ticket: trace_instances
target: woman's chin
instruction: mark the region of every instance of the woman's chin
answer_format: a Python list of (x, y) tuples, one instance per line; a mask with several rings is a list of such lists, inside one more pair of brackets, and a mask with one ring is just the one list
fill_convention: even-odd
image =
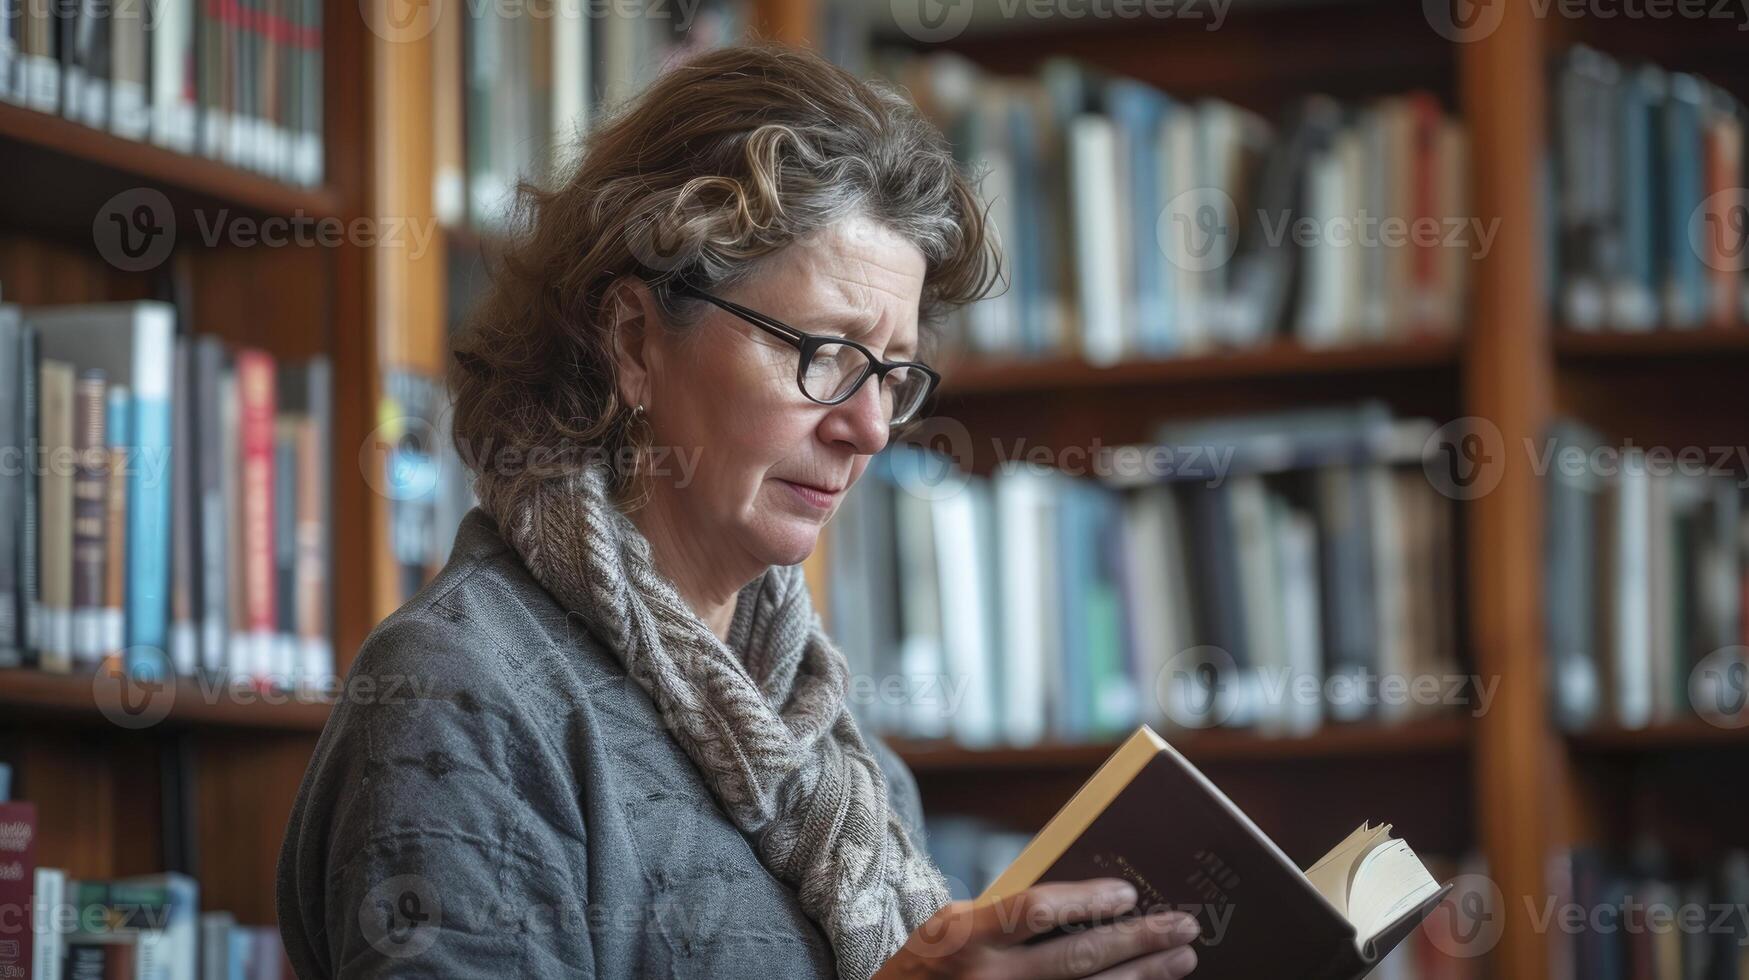
[(812, 553), (817, 545), (821, 526), (816, 522), (795, 516), (784, 515), (778, 517), (759, 530), (761, 560), (772, 565), (794, 565), (805, 561)]

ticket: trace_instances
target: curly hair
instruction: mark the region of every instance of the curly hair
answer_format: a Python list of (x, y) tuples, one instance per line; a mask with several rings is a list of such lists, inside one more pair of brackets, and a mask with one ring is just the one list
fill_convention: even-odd
[(487, 293), (469, 315), (455, 345), (449, 380), (454, 402), (453, 437), (484, 498), (497, 474), (487, 457), (504, 450), (521, 457), (551, 446), (586, 447), (614, 467), (614, 492), (624, 494), (636, 482), (649, 433), (619, 396), (609, 300), (616, 282), (628, 277), (644, 281), (671, 329), (686, 329), (696, 322), (703, 304), (676, 291), (678, 283), (708, 290), (733, 285), (754, 274), (760, 259), (850, 215), (866, 216), (917, 247), (927, 261), (920, 314), (923, 349), (931, 347), (942, 314), (986, 295), (1000, 275), (1000, 255), (971, 181), (958, 170), (946, 139), (905, 97), (883, 84), (862, 80), (807, 51), (769, 46), (741, 46), (714, 50), (666, 72), (587, 137), (574, 170), (552, 191), (524, 183), (518, 189), (511, 235), (494, 258)]

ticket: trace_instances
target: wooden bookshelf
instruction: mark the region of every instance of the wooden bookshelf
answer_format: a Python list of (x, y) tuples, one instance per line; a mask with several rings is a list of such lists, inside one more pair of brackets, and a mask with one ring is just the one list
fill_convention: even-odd
[(128, 729), (128, 720), (138, 719), (142, 728), (235, 730), (262, 729), (292, 732), (320, 732), (333, 706), (325, 701), (301, 699), (284, 694), (232, 689), (184, 679), (168, 687), (140, 685), (131, 694), (138, 709), (122, 715), (124, 722), (113, 720), (104, 710), (117, 711), (125, 694), (114, 677), (61, 675), (32, 670), (0, 670), (0, 706), (16, 717), (75, 727)]
[(1642, 332), (1562, 330), (1556, 333), (1556, 351), (1562, 358), (1578, 363), (1595, 360), (1618, 359), (1637, 361), (1652, 359), (1682, 359), (1717, 356), (1731, 357), (1729, 364), (1737, 364), (1736, 358), (1749, 352), (1749, 326), (1707, 326), (1685, 329), (1664, 327)]
[[(1270, 764), (1309, 759), (1353, 759), (1455, 754), (1468, 751), (1473, 726), (1464, 718), (1441, 718), (1397, 725), (1363, 724), (1330, 724), (1309, 735), (1265, 735), (1243, 730), (1221, 729), (1181, 733), (1166, 731), (1162, 735), (1193, 762)], [(923, 740), (894, 737), (885, 739), (920, 779), (950, 776), (957, 773), (1002, 770), (1021, 774), (1074, 769), (1087, 776), (1119, 746), (1117, 740), (1082, 743), (1043, 743), (1022, 747), (967, 748), (949, 740)]]
[(1094, 365), (1077, 358), (964, 358), (943, 366), (942, 395), (966, 399), (983, 393), (1008, 394), (1035, 392), (1089, 391), (1118, 386), (1155, 386), (1177, 384), (1398, 373), (1402, 372), (1455, 370), (1460, 363), (1461, 345), (1454, 339), (1428, 338), (1406, 341), (1313, 349), (1288, 341), (1254, 347), (1158, 358), (1133, 358), (1106, 365)]
[[(6, 147), (9, 177), (0, 188), (0, 213), (9, 231), (26, 230), (63, 237), (90, 236), (93, 217), (113, 195), (144, 186), (163, 192), (184, 220), (196, 208), (224, 208), (259, 216), (324, 218), (343, 215), (342, 197), (333, 187), (299, 187), (207, 158), (183, 154), (149, 143), (124, 138), (56, 116), (0, 102), (0, 144)], [(55, 194), (44, 195), (44, 188), (55, 188)]]

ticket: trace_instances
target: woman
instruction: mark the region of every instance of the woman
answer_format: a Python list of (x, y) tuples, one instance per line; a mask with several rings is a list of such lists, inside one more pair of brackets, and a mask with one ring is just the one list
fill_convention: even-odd
[(525, 224), (455, 354), (455, 439), (482, 502), (463, 522), (446, 569), (367, 638), (302, 786), (280, 859), (279, 914), (288, 952), (301, 976), (708, 977), (1180, 977), (1194, 964), (1188, 916), (1139, 916), (1025, 944), (1030, 936), (1132, 907), (1135, 891), (1115, 879), (1040, 886), (998, 905), (955, 902), (924, 849), (915, 782), (889, 749), (862, 734), (846, 709), (847, 665), (813, 615), (800, 567), (839, 502), (895, 428), (917, 417), (937, 378), (926, 366), (932, 318), (988, 289), (997, 265), (977, 203), (940, 136), (904, 101), (805, 53), (745, 47), (717, 52), (670, 72), (589, 139), (579, 170), (556, 192), (524, 191)]

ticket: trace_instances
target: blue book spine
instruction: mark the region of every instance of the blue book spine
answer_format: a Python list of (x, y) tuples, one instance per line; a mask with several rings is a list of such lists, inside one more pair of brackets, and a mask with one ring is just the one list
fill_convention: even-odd
[(1674, 326), (1699, 325), (1706, 305), (1707, 286), (1705, 270), (1689, 239), (1689, 218), (1701, 202), (1703, 185), (1702, 168), (1703, 155), (1699, 125), (1700, 97), (1699, 81), (1692, 76), (1673, 75), (1664, 114), (1664, 154), (1667, 177), (1665, 184), (1668, 196), (1664, 225), (1668, 275), (1665, 285), (1666, 312)]
[(142, 316), (136, 323), (133, 379), (133, 432), (135, 451), (128, 478), (126, 629), (128, 649), (124, 664), (132, 676), (155, 680), (169, 675), (168, 640), (171, 490), (172, 486), (172, 386), (174, 351), (174, 319), (167, 309), (163, 315)]
[(1062, 686), (1058, 700), (1061, 737), (1068, 740), (1084, 739), (1091, 730), (1088, 642), (1088, 606), (1086, 594), (1092, 570), (1090, 558), (1091, 535), (1083, 495), (1085, 491), (1075, 479), (1062, 483), (1059, 524), (1061, 619), (1060, 625), (1062, 642), (1060, 664)]
[(1171, 340), (1164, 315), (1165, 299), (1162, 292), (1161, 255), (1156, 236), (1156, 219), (1164, 203), (1159, 198), (1160, 189), (1157, 179), (1157, 134), (1162, 111), (1160, 94), (1148, 87), (1135, 82), (1113, 81), (1107, 91), (1109, 109), (1122, 139), (1131, 203), (1128, 220), (1131, 241), (1128, 258), (1136, 322), (1125, 327), (1134, 330), (1139, 350), (1152, 355), (1169, 352)]
[[(124, 385), (110, 385), (106, 392), (105, 422), (107, 439), (113, 457), (119, 451), (125, 461), (132, 442), (132, 396), (130, 388)], [(101, 631), (102, 647), (106, 656), (127, 646), (125, 609), (117, 605), (113, 597), (106, 597), (102, 614)], [(124, 541), (122, 550), (125, 556), (128, 549)]]

